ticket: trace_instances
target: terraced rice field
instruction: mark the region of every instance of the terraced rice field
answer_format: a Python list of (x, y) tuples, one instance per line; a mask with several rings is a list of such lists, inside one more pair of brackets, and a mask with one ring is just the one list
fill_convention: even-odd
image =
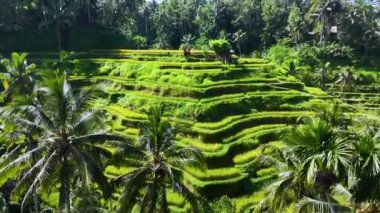
[[(323, 103), (331, 97), (317, 88), (309, 88), (295, 78), (276, 71), (275, 65), (263, 59), (253, 58), (239, 59), (236, 64), (225, 64), (214, 60), (213, 54), (208, 52), (194, 52), (192, 57), (186, 61), (181, 51), (144, 51), (115, 50), (111, 51), (94, 51), (86, 53), (77, 53), (73, 61), (75, 65), (74, 71), (71, 75), (71, 80), (77, 85), (97, 84), (105, 86), (108, 97), (94, 101), (93, 107), (107, 111), (109, 128), (131, 138), (138, 138), (138, 126), (146, 119), (143, 113), (143, 108), (153, 103), (165, 103), (168, 118), (172, 119), (179, 127), (177, 143), (183, 146), (195, 146), (202, 150), (206, 157), (207, 169), (203, 171), (188, 168), (185, 180), (194, 185), (203, 196), (212, 200), (224, 195), (231, 197), (235, 203), (238, 212), (244, 212), (253, 208), (264, 197), (263, 186), (276, 176), (276, 169), (258, 167), (248, 173), (245, 169), (251, 165), (254, 158), (262, 153), (263, 144), (270, 143), (281, 147), (278, 134), (296, 122), (297, 118), (312, 114), (312, 108)], [(167, 193), (172, 212), (185, 212), (188, 204), (176, 194)], [(33, 53), (33, 59), (38, 62), (43, 59), (54, 60), (58, 55), (51, 53)], [(110, 177), (118, 175), (130, 169), (109, 167), (106, 171)], [(359, 94), (345, 94), (348, 102)], [(368, 92), (367, 97), (373, 97)]]

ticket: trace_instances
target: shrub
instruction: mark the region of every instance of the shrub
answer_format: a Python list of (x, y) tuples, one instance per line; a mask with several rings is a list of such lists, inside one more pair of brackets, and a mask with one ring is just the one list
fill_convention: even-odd
[(194, 48), (197, 50), (204, 50), (206, 47), (206, 50), (209, 42), (207, 38), (208, 37), (206, 37), (203, 35), (201, 36), (196, 40), (195, 40), (194, 44)]
[(209, 43), (209, 47), (210, 45), (211, 49), (215, 51), (216, 55), (220, 56), (221, 57), (225, 57), (229, 55), (229, 51), (230, 51), (231, 47), (230, 43), (227, 40), (223, 39), (219, 39), (215, 40), (211, 40)]
[(147, 41), (146, 37), (138, 35), (137, 35), (133, 37), (134, 47), (138, 49), (146, 49), (147, 47)]
[(282, 41), (281, 41), (277, 44), (271, 47), (269, 51), (268, 52), (268, 58), (272, 61), (280, 65), (282, 65), (286, 62), (293, 61), (297, 60), (298, 56), (298, 55), (297, 51), (290, 47), (286, 45), (286, 41), (284, 40)]
[(319, 65), (320, 61), (330, 61), (335, 59), (336, 60), (351, 60), (353, 53), (351, 48), (347, 46), (336, 43), (330, 43), (332, 44), (327, 44), (323, 46), (318, 46), (305, 44), (301, 46), (299, 53), (301, 63), (315, 67), (315, 66)]

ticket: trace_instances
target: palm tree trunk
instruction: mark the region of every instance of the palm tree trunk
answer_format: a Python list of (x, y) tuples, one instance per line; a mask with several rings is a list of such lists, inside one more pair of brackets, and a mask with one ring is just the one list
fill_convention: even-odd
[(58, 24), (56, 24), (56, 33), (58, 41), (58, 45), (60, 51), (61, 49), (61, 35), (60, 28)]
[(166, 189), (164, 184), (162, 187), (163, 192), (162, 190), (162, 193), (161, 213), (167, 213), (169, 212), (168, 207), (166, 195)]
[(324, 21), (323, 14), (321, 14), (320, 21), (321, 26), (320, 27), (320, 41), (319, 42), (321, 46), (323, 42), (323, 38), (324, 26)]
[(149, 209), (149, 211), (147, 212), (151, 213), (155, 213), (156, 211), (157, 194), (158, 180), (158, 178), (156, 174), (154, 175), (152, 194), (151, 201)]
[(90, 11), (91, 4), (91, 0), (88, 0), (87, 5), (88, 20), (89, 23), (91, 23), (91, 9)]
[(145, 20), (145, 36), (148, 40), (148, 18), (146, 15)]
[(63, 162), (61, 170), (60, 178), (61, 184), (60, 191), (59, 206), (60, 212), (65, 213), (71, 213), (70, 198), (70, 185), (68, 175), (68, 167), (67, 156), (64, 156), (63, 158)]

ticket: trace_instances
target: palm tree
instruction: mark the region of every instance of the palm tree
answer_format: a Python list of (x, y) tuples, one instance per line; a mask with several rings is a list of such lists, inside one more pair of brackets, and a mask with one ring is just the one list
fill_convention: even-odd
[(336, 187), (343, 188), (338, 184), (341, 182), (346, 182), (353, 151), (351, 146), (343, 136), (339, 133), (335, 132), (333, 126), (327, 122), (319, 118), (305, 118), (303, 124), (293, 128), (288, 131), (283, 135), (282, 140), (286, 146), (275, 152), (271, 151), (272, 155), (268, 156), (264, 155), (260, 157), (260, 162), (274, 166), (280, 170), (279, 180), (270, 185), (267, 189), (267, 198), (260, 203), (259, 207), (269, 207), (276, 210), (287, 208), (291, 203), (299, 202), (300, 209), (313, 208), (317, 205), (325, 204), (324, 207), (333, 212), (338, 208), (343, 208), (344, 206), (338, 205), (332, 196)]
[(321, 62), (321, 63), (318, 69), (317, 70), (315, 79), (318, 83), (320, 88), (324, 90), (326, 90), (325, 84), (327, 79), (328, 79), (328, 73), (330, 70), (330, 62)]
[(105, 157), (111, 154), (98, 144), (108, 140), (123, 140), (120, 137), (105, 133), (100, 128), (101, 117), (99, 112), (86, 110), (87, 104), (91, 97), (90, 92), (83, 91), (75, 96), (64, 74), (53, 73), (45, 77), (42, 83), (43, 87), (37, 89), (37, 98), (19, 97), (12, 102), (14, 118), (20, 128), (31, 128), (38, 129), (39, 134), (37, 147), (19, 154), (10, 151), (0, 164), (0, 176), (4, 177), (19, 169), (17, 183), (13, 192), (14, 196), (23, 194), (22, 207), (36, 188), (39, 193), (49, 193), (51, 189), (58, 188), (59, 192), (59, 211), (71, 213), (70, 199), (72, 186), (84, 190), (90, 190), (91, 183), (95, 182), (103, 191), (107, 195), (110, 191), (107, 180), (103, 173), (102, 165), (98, 162)]
[(292, 129), (284, 135), (282, 139), (289, 148), (289, 151), (296, 156), (300, 158), (303, 165), (303, 173), (306, 179), (309, 184), (316, 182), (323, 186), (323, 183), (319, 183), (318, 182), (318, 173), (324, 172), (331, 173), (337, 180), (341, 180), (346, 177), (348, 167), (351, 160), (352, 148), (344, 136), (336, 132), (331, 124), (319, 118), (306, 118), (304, 124)]
[(270, 167), (274, 167), (279, 171), (277, 180), (276, 180), (266, 187), (265, 190), (266, 195), (264, 199), (258, 203), (254, 211), (256, 213), (268, 211), (268, 212), (275, 211), (284, 212), (300, 199), (306, 192), (306, 185), (305, 181), (301, 179), (300, 175), (302, 166), (300, 159), (293, 155), (286, 149), (281, 149), (277, 147), (268, 144), (264, 146), (262, 153), (256, 160), (261, 166)]
[(144, 18), (145, 26), (145, 37), (148, 38), (149, 38), (148, 36), (149, 28), (148, 28), (150, 16), (154, 10), (155, 8), (155, 2), (151, 2), (147, 1), (145, 4), (140, 7), (138, 12), (140, 16), (142, 16)]
[[(0, 137), (2, 138), (1, 143), (6, 146), (7, 150), (12, 150), (13, 155), (19, 155), (24, 150), (29, 151), (37, 148), (37, 142), (36, 137), (38, 137), (38, 129), (32, 127), (28, 128), (20, 128), (20, 125), (17, 124), (19, 120), (13, 117), (10, 110), (5, 109), (2, 112), (1, 116), (3, 120), (4, 124), (1, 129)], [(8, 200), (11, 196), (14, 184), (13, 185), (14, 181), (10, 179), (6, 176), (0, 178), (0, 186), (8, 185), (9, 187), (5, 194)], [(31, 195), (34, 205), (29, 208), (34, 208), (34, 212), (39, 212), (40, 206), (38, 197), (36, 192), (36, 188), (34, 188)], [(30, 161), (37, 162), (37, 159), (34, 158)]]
[(354, 68), (350, 67), (343, 67), (340, 72), (338, 78), (333, 84), (333, 86), (337, 86), (339, 89), (342, 95), (343, 98), (344, 96), (343, 92), (351, 91), (351, 90), (355, 89), (355, 84), (356, 86), (355, 80), (356, 82), (357, 76), (353, 73), (352, 69)]
[(181, 40), (182, 44), (183, 44), (184, 56), (190, 56), (191, 54), (191, 50), (195, 36), (194, 38), (191, 34), (187, 34), (186, 36), (185, 34)]
[(291, 38), (294, 44), (296, 44), (298, 48), (298, 46), (299, 42), (301, 41), (303, 37), (304, 23), (303, 21), (301, 12), (299, 6), (298, 8), (295, 4), (293, 5), (292, 5), (288, 19), (288, 23), (287, 30), (289, 31), (289, 35)]
[(157, 211), (164, 212), (168, 212), (168, 206), (166, 198), (166, 192), (169, 187), (184, 196), (192, 204), (193, 208), (197, 209), (196, 194), (191, 191), (183, 182), (184, 169), (187, 167), (201, 167), (203, 160), (200, 150), (193, 147), (181, 147), (174, 143), (175, 134), (174, 129), (167, 120), (162, 118), (163, 110), (160, 106), (151, 107), (147, 112), (148, 121), (141, 131), (140, 136), (133, 152), (123, 149), (118, 152), (121, 160), (125, 155), (129, 160), (134, 159), (133, 163), (136, 167), (134, 170), (121, 176), (116, 179), (116, 183), (122, 183), (124, 187), (123, 193), (119, 200), (121, 207), (120, 212), (129, 212), (137, 202), (140, 196), (140, 204), (142, 211), (152, 213)]
[[(324, 5), (316, 9), (312, 15), (312, 16), (316, 17), (320, 24), (320, 45), (324, 42), (329, 39), (330, 33), (334, 33), (331, 30), (333, 26), (337, 24), (336, 15), (342, 11), (343, 7), (342, 3), (338, 0), (328, 0)], [(317, 1), (315, 1), (319, 4), (321, 2)]]
[(241, 57), (241, 46), (242, 42), (246, 39), (246, 33), (241, 30), (240, 30), (236, 32), (235, 32), (232, 37), (233, 37), (233, 43), (235, 43), (237, 48), (238, 48), (239, 52), (239, 57)]
[(37, 70), (35, 64), (28, 65), (26, 57), (28, 57), (26, 53), (17, 54), (19, 53), (12, 53), (10, 59), (2, 59), (0, 62), (1, 68), (0, 66), (1, 78), (2, 78), (5, 91), (4, 92), (6, 96), (5, 99), (9, 101), (12, 97), (12, 96), (20, 94), (25, 95), (29, 95), (33, 91), (34, 83), (34, 75)]
[(60, 0), (54, 1), (47, 1), (43, 0), (44, 4), (43, 9), (43, 14), (45, 18), (43, 22), (40, 24), (40, 28), (43, 27), (54, 27), (57, 38), (58, 45), (58, 49), (61, 50), (62, 42), (64, 42), (67, 38), (67, 33), (69, 28), (72, 27), (74, 18), (75, 18), (75, 15), (70, 5), (64, 1)]
[(322, 106), (317, 109), (318, 113), (318, 117), (332, 125), (334, 128), (339, 129), (343, 124), (344, 115), (343, 111), (345, 108), (338, 100), (334, 100), (331, 102), (326, 106)]
[(380, 175), (380, 140), (379, 135), (372, 136), (369, 132), (365, 133), (359, 134), (358, 140), (354, 141), (355, 152), (354, 159), (355, 164), (353, 165), (355, 176), (357, 180), (354, 189), (354, 199), (356, 203), (367, 202), (375, 204), (380, 208), (380, 202), (378, 202), (380, 198), (380, 181), (379, 183)]

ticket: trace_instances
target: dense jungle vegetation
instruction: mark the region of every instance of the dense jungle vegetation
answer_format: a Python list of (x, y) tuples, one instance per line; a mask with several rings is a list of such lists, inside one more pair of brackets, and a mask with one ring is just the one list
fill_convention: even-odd
[(0, 0), (0, 181), (0, 213), (42, 213), (55, 212), (70, 213), (141, 212), (145, 213), (168, 212), (234, 213), (238, 212), (373, 213), (380, 212), (380, 4), (377, 0), (88, 0)]

